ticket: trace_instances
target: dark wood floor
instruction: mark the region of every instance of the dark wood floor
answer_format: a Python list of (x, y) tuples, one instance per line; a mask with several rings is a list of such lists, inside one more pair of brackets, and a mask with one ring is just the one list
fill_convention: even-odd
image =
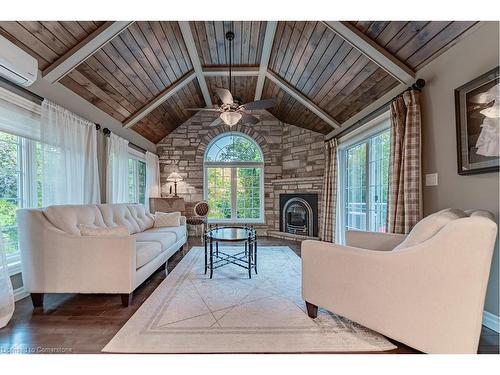
[[(107, 295), (76, 295), (72, 294), (54, 295), (46, 295), (44, 309), (33, 309), (30, 299), (26, 298), (17, 302), (14, 315), (8, 326), (0, 331), (0, 354), (14, 351), (26, 353), (99, 353), (103, 348), (149, 296), (165, 277), (165, 270), (159, 270), (136, 290), (132, 306), (123, 309), (119, 296)], [(499, 334), (483, 326), (479, 348), (479, 353), (499, 353)], [(300, 257), (300, 243), (268, 237), (259, 238), (260, 245), (285, 245), (291, 247)], [(388, 352), (381, 352), (386, 354), (411, 353), (418, 353), (417, 351), (399, 343), (394, 342), (399, 348)], [(170, 272), (184, 256), (179, 250), (171, 259), (168, 266)], [(187, 248), (200, 245), (200, 240), (190, 238)]]

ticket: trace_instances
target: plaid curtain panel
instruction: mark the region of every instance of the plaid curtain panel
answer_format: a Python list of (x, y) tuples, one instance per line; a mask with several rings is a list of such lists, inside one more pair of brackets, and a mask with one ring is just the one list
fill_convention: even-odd
[(388, 212), (388, 232), (407, 234), (421, 218), (421, 125), (420, 92), (410, 89), (391, 103), (391, 137), (389, 183)]
[(335, 138), (325, 142), (325, 169), (323, 185), (322, 214), (322, 218), (320, 232), (320, 240), (328, 242), (334, 242), (335, 236), (336, 203), (337, 181), (337, 141)]

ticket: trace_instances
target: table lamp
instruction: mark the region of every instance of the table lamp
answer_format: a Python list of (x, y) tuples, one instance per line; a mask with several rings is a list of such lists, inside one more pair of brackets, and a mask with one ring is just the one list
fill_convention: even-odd
[(177, 183), (178, 181), (182, 181), (182, 177), (179, 173), (175, 172), (173, 172), (167, 177), (167, 181), (172, 182), (174, 182), (174, 197), (178, 197), (177, 192)]

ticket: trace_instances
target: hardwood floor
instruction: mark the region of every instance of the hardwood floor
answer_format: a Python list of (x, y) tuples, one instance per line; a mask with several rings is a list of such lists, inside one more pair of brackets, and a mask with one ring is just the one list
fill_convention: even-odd
[[(16, 310), (9, 325), (0, 331), (0, 354), (9, 353), (14, 351), (22, 353), (99, 353), (103, 348), (165, 278), (165, 270), (158, 270), (134, 292), (134, 299), (131, 306), (127, 308), (122, 307), (120, 295), (98, 295), (50, 294), (46, 295), (43, 309), (33, 309), (30, 297), (16, 302)], [(499, 353), (499, 334), (483, 326), (478, 353)], [(262, 246), (283, 245), (290, 246), (300, 257), (300, 243), (268, 237), (260, 237), (259, 242)], [(399, 348), (382, 354), (417, 353), (419, 352), (402, 344), (394, 342)], [(169, 260), (168, 271), (172, 270), (184, 256), (181, 250)], [(190, 238), (187, 246), (186, 253), (194, 246), (200, 245), (199, 239)]]

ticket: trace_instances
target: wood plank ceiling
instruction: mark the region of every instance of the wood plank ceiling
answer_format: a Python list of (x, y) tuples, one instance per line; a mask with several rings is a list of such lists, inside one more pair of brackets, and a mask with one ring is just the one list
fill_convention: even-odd
[[(205, 107), (205, 101), (198, 80), (193, 74), (193, 63), (190, 58), (199, 59), (213, 104), (218, 102), (213, 93), (215, 87), (229, 87), (228, 77), (223, 74), (208, 74), (215, 68), (226, 70), (229, 60), (229, 45), (224, 36), (229, 29), (235, 33), (233, 63), (240, 70), (246, 70), (247, 74), (236, 74), (232, 80), (233, 93), (246, 102), (252, 101), (256, 93), (258, 69), (263, 53), (267, 22), (255, 21), (219, 21), (189, 22), (197, 55), (190, 54), (177, 22), (142, 21), (133, 23), (62, 78), (59, 82), (119, 121), (125, 123), (171, 90), (172, 94), (141, 119), (133, 124), (131, 128), (156, 144), (193, 114), (183, 109), (187, 107)], [(288, 22), (278, 22), (267, 68), (275, 79), (265, 78), (262, 98), (276, 98), (276, 105), (269, 111), (281, 121), (326, 134), (333, 129), (324, 119), (341, 124), (396, 87), (400, 82), (322, 22)], [(351, 25), (414, 71), (418, 70), (457, 41), (476, 22), (380, 21), (352, 21)], [(104, 22), (61, 21), (41, 22), (7, 22), (0, 22), (0, 33), (38, 59), (40, 69), (44, 70), (98, 29)], [(293, 92), (284, 90), (284, 86), (293, 87)], [(306, 107), (303, 101), (307, 101), (312, 104)]]

